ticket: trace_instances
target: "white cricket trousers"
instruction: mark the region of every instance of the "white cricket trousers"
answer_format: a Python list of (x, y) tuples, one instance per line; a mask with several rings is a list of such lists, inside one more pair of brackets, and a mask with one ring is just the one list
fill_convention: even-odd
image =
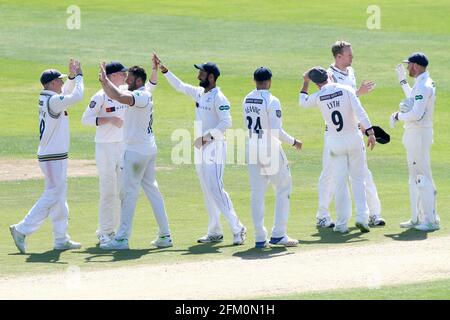
[(196, 170), (204, 196), (206, 206), (209, 214), (208, 235), (224, 235), (220, 223), (220, 212), (222, 212), (229, 224), (231, 230), (233, 234), (237, 234), (242, 230), (243, 226), (235, 212), (232, 202), (228, 194), (224, 188), (223, 177), (226, 160), (226, 142), (216, 140), (202, 147), (200, 151), (196, 150), (196, 152), (200, 152), (201, 158), (200, 164), (196, 162)]
[(367, 167), (365, 151), (364, 141), (361, 135), (357, 133), (351, 134), (343, 134), (339, 136), (329, 136), (330, 164), (332, 168), (333, 176), (333, 180), (335, 184), (335, 205), (337, 218), (336, 221), (336, 227), (346, 227), (351, 215), (352, 209), (352, 205), (348, 187), (349, 175), (351, 179), (352, 189), (356, 210), (356, 222), (364, 223), (368, 223), (369, 214), (366, 199), (366, 194), (365, 179)]
[(124, 155), (122, 177), (122, 183), (120, 195), (121, 197), (121, 208), (120, 225), (116, 233), (115, 239), (129, 239), (131, 234), (133, 218), (135, 213), (135, 209), (139, 194), (139, 187), (141, 185), (152, 207), (154, 215), (159, 227), (159, 236), (165, 236), (170, 234), (168, 219), (165, 209), (164, 201), (159, 189), (156, 179), (155, 165), (156, 159), (156, 152), (151, 155), (144, 155), (133, 151), (125, 150)]
[(39, 162), (40, 167), (45, 179), (45, 190), (41, 196), (22, 221), (16, 227), (17, 231), (27, 236), (37, 231), (48, 216), (52, 219), (54, 239), (55, 246), (62, 244), (71, 239), (67, 233), (69, 210), (66, 200), (67, 184), (67, 165), (68, 159), (62, 160)]
[(99, 205), (98, 228), (96, 232), (97, 236), (112, 234), (118, 227), (120, 219), (120, 197), (121, 169), (122, 165), (124, 144), (121, 142), (111, 142), (109, 143), (96, 143), (96, 161), (99, 180), (99, 188), (100, 194)]
[[(330, 217), (329, 208), (331, 202), (334, 195), (334, 188), (332, 168), (330, 161), (331, 158), (327, 139), (329, 135), (324, 135), (324, 141), (322, 163), (322, 171), (319, 178), (318, 185), (318, 209), (316, 217), (320, 219)], [(369, 215), (380, 217), (381, 215), (381, 204), (373, 178), (372, 173), (366, 165), (365, 179), (366, 199), (369, 210)]]
[[(436, 190), (432, 176), (430, 152), (433, 141), (433, 128), (409, 128), (404, 130), (403, 143), (407, 153), (407, 159), (409, 175), (409, 186), (410, 196), (411, 216), (412, 220), (427, 223), (435, 223), (437, 218), (435, 210), (435, 205)], [(421, 205), (425, 204), (426, 199), (434, 203), (428, 208), (423, 208)], [(418, 182), (419, 176), (423, 176), (428, 180), (424, 185)]]
[[(249, 163), (248, 167), (251, 190), (251, 199), (252, 215), (255, 231), (255, 242), (261, 242), (267, 240), (267, 231), (264, 225), (265, 195), (269, 183), (271, 183), (276, 193), (276, 200), (274, 212), (274, 224), (272, 230), (272, 237), (279, 238), (284, 237), (286, 233), (288, 219), (290, 208), (290, 197), (292, 186), (292, 179), (286, 155), (280, 146), (278, 151), (270, 158), (270, 163), (262, 165), (259, 163)], [(277, 168), (272, 170), (274, 164)], [(270, 167), (270, 173), (266, 168)]]

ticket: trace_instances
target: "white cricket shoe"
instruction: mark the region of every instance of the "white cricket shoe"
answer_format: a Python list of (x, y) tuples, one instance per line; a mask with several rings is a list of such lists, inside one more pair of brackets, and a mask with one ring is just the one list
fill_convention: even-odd
[(336, 225), (335, 224), (330, 217), (327, 217), (323, 218), (316, 218), (316, 226), (322, 228), (332, 228)]
[(115, 234), (113, 231), (112, 233), (108, 234), (102, 234), (98, 236), (99, 241), (99, 245), (108, 243), (110, 241), (114, 238)]
[(26, 236), (16, 230), (16, 225), (11, 225), (9, 228), (13, 239), (17, 248), (22, 254), (26, 253), (26, 249), (25, 238)]
[(101, 244), (100, 247), (101, 249), (106, 250), (128, 250), (129, 248), (128, 239), (119, 239), (121, 240), (116, 239), (112, 239), (112, 240), (105, 244)]
[(374, 215), (369, 217), (369, 226), (372, 227), (381, 226), (385, 226), (386, 224), (385, 220), (380, 216), (379, 216)]
[(159, 248), (172, 247), (173, 245), (173, 243), (170, 235), (165, 235), (167, 236), (158, 236), (155, 240), (151, 242), (152, 245)]
[(223, 235), (205, 235), (197, 240), (198, 243), (218, 243), (223, 241)]
[(403, 228), (413, 228), (418, 225), (419, 225), (419, 222), (417, 221), (412, 221), (410, 218), (410, 220), (400, 223), (400, 227)]
[(246, 235), (247, 229), (244, 225), (239, 233), (234, 234), (233, 239), (233, 245), (242, 245), (244, 242), (246, 238)]
[(67, 250), (76, 249), (80, 249), (82, 245), (81, 244), (81, 243), (70, 240), (64, 243), (55, 245), (54, 248), (54, 250)]
[(278, 238), (271, 237), (269, 243), (272, 245), (279, 245), (287, 247), (293, 247), (298, 246), (299, 242), (298, 240), (289, 238), (286, 234), (284, 237)]
[(433, 231), (441, 229), (438, 223), (422, 223), (424, 224), (419, 224), (415, 226), (414, 225), (414, 229), (422, 231)]
[(370, 229), (368, 223), (356, 222), (355, 225), (358, 229), (359, 228), (362, 233), (366, 233), (370, 232)]
[(333, 231), (338, 232), (343, 234), (348, 233), (349, 233), (349, 230), (347, 226), (343, 225), (338, 225), (340, 226), (335, 226), (333, 229)]

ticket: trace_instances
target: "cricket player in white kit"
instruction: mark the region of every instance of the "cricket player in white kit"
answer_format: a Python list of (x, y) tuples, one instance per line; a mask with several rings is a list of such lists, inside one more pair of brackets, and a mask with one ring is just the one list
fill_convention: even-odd
[(45, 180), (45, 190), (39, 199), (20, 223), (10, 226), (11, 234), (16, 245), (21, 253), (26, 253), (25, 237), (37, 231), (49, 215), (53, 223), (54, 245), (54, 250), (60, 250), (77, 249), (81, 247), (80, 243), (72, 241), (67, 233), (69, 210), (66, 200), (67, 184), (67, 163), (70, 140), (69, 131), (69, 123), (67, 109), (78, 102), (83, 98), (84, 87), (81, 67), (78, 61), (71, 59), (69, 63), (69, 79), (64, 83), (62, 79), (65, 75), (54, 69), (45, 70), (41, 76), (41, 83), (44, 88), (39, 97), (39, 119), (40, 141), (38, 149), (38, 156), (39, 164)]
[[(357, 97), (355, 92), (351, 87), (331, 82), (327, 71), (322, 68), (318, 67), (310, 70), (304, 75), (304, 84), (300, 96), (300, 103), (304, 108), (319, 106), (328, 129), (328, 137), (327, 141), (335, 189), (335, 203), (337, 218), (334, 230), (343, 233), (348, 232), (347, 223), (351, 216), (352, 205), (348, 189), (348, 179), (350, 175), (356, 210), (356, 226), (363, 232), (369, 232), (369, 212), (366, 200), (365, 178), (367, 169), (366, 156), (363, 138), (358, 127), (358, 122), (365, 128), (368, 134), (368, 145), (372, 150), (376, 142), (372, 126), (368, 116)], [(309, 96), (307, 92), (310, 80), (317, 84), (320, 90)]]
[(428, 65), (428, 60), (424, 53), (415, 53), (403, 62), (408, 63), (407, 69), (411, 77), (415, 78), (415, 83), (412, 89), (406, 79), (406, 73), (402, 64), (397, 65), (396, 69), (401, 86), (407, 99), (400, 104), (400, 112), (396, 112), (391, 115), (391, 127), (398, 121), (404, 121), (403, 143), (406, 150), (409, 175), (409, 183), (411, 214), (411, 219), (399, 225), (404, 228), (413, 228), (423, 231), (432, 231), (440, 228), (438, 215), (436, 209), (436, 196), (437, 192), (433, 181), (431, 167), (430, 151), (433, 140), (433, 117), (436, 95), (435, 85), (426, 69)]
[[(99, 225), (96, 233), (100, 244), (108, 243), (114, 236), (120, 220), (120, 199), (119, 195), (121, 170), (123, 157), (123, 122), (127, 105), (112, 99), (101, 88), (92, 98), (82, 117), (82, 124), (90, 126), (96, 126), (96, 133), (95, 137), (96, 147), (96, 161), (99, 178), (99, 188), (100, 192), (99, 207)], [(106, 65), (106, 74), (113, 84), (118, 87), (124, 89), (127, 69), (119, 62), (112, 62)]]
[[(245, 124), (249, 131), (247, 146), (247, 156), (251, 193), (252, 216), (255, 229), (255, 248), (264, 248), (269, 244), (274, 245), (281, 245), (289, 247), (298, 245), (298, 240), (290, 238), (286, 233), (290, 206), (290, 197), (292, 186), (292, 179), (286, 155), (281, 146), (281, 141), (301, 150), (302, 143), (291, 136), (283, 130), (281, 106), (279, 99), (272, 95), (270, 91), (272, 74), (268, 68), (260, 67), (254, 73), (256, 88), (246, 96), (243, 102), (243, 115)], [(265, 193), (270, 182), (273, 186), (276, 193), (275, 215), (274, 224), (270, 241), (267, 240), (267, 231), (264, 224)]]
[(213, 63), (194, 65), (199, 70), (198, 79), (201, 83), (198, 87), (187, 84), (181, 81), (162, 64), (160, 64), (160, 69), (171, 86), (176, 90), (192, 98), (195, 102), (195, 118), (202, 126), (195, 126), (196, 136), (195, 147), (199, 149), (202, 155), (201, 163), (196, 163), (196, 170), (204, 196), (209, 215), (208, 234), (198, 239), (197, 243), (223, 242), (223, 233), (220, 222), (220, 212), (222, 212), (229, 223), (233, 236), (233, 245), (243, 244), (246, 236), (246, 229), (237, 216), (231, 200), (224, 188), (223, 177), (226, 158), (226, 142), (224, 136), (226, 129), (230, 128), (232, 124), (230, 112), (230, 103), (215, 83), (220, 73), (218, 67)]
[[(158, 237), (151, 243), (157, 247), (169, 247), (173, 245), (163, 199), (158, 187), (155, 169), (157, 149), (152, 127), (153, 119), (153, 106), (151, 89), (144, 87), (147, 76), (144, 69), (138, 66), (129, 68), (126, 81), (129, 91), (120, 90), (107, 78), (104, 64), (101, 68), (100, 78), (105, 93), (113, 99), (130, 106), (125, 113), (124, 130), (125, 151), (124, 152), (121, 194), (121, 213), (120, 224), (114, 238), (106, 244), (101, 244), (100, 248), (107, 250), (116, 250), (129, 249), (128, 240), (131, 234), (133, 220), (136, 204), (139, 194), (139, 186), (141, 185), (152, 207), (154, 215), (159, 227)], [(157, 64), (153, 58), (153, 70), (151, 79), (153, 84), (157, 84)], [(149, 83), (151, 87), (156, 86)]]
[[(356, 79), (353, 68), (351, 66), (353, 58), (353, 51), (350, 43), (343, 41), (337, 41), (332, 47), (332, 51), (335, 61), (327, 70), (334, 82), (350, 86), (356, 91), (356, 95), (359, 97), (373, 90), (375, 84), (370, 81), (364, 81), (358, 90), (357, 88)], [(319, 206), (316, 218), (318, 227), (334, 227), (329, 211), (329, 208), (333, 195), (332, 169), (330, 165), (330, 159), (327, 140), (329, 135), (327, 126), (324, 135), (324, 142), (322, 164), (322, 171), (319, 178), (318, 189), (318, 202)], [(367, 168), (365, 181), (366, 189), (366, 197), (369, 210), (369, 226), (385, 226), (385, 221), (381, 216), (381, 205), (371, 171)]]

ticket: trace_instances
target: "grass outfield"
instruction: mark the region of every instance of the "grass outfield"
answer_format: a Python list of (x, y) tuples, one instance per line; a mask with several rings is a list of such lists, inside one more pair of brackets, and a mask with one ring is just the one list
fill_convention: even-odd
[(393, 286), (385, 286), (377, 288), (363, 289), (336, 290), (332, 291), (297, 294), (295, 294), (284, 296), (264, 297), (263, 299), (296, 300), (448, 300), (450, 297), (449, 286), (450, 288), (450, 279), (435, 281)]
[[(91, 97), (99, 88), (97, 77), (99, 60), (121, 60), (125, 65), (140, 64), (149, 69), (151, 51), (155, 50), (174, 73), (186, 82), (197, 84), (194, 62), (216, 61), (221, 70), (219, 85), (230, 101), (235, 128), (244, 128), (240, 105), (244, 96), (253, 89), (252, 74), (255, 68), (265, 64), (274, 72), (272, 91), (282, 101), (285, 130), (305, 143), (300, 155), (286, 145), (285, 149), (291, 164), (293, 187), (288, 233), (301, 240), (301, 246), (293, 251), (358, 242), (423, 240), (448, 234), (450, 190), (450, 151), (448, 147), (448, 128), (450, 113), (445, 102), (450, 99), (450, 82), (447, 71), (450, 36), (445, 15), (450, 9), (448, 1), (435, 1), (431, 4), (415, 1), (377, 1), (382, 10), (381, 30), (368, 30), (366, 26), (368, 1), (324, 1), (320, 3), (291, 1), (259, 1), (257, 7), (252, 1), (134, 1), (130, 4), (116, 1), (76, 1), (81, 10), (81, 30), (66, 29), (67, 7), (75, 1), (6, 1), (0, 3), (0, 65), (0, 110), (2, 117), (0, 132), (0, 159), (35, 158), (38, 142), (37, 96), (40, 90), (39, 77), (42, 70), (52, 67), (65, 71), (68, 57), (73, 56), (81, 59), (85, 76), (85, 98), (69, 110), (71, 125), (71, 159), (94, 159), (94, 129), (81, 126), (81, 116)], [(21, 220), (43, 191), (43, 180), (0, 182), (0, 231), (0, 275), (6, 275), (64, 270), (72, 264), (84, 269), (109, 267), (143, 263), (160, 263), (229, 257), (252, 249), (253, 239), (247, 170), (243, 165), (228, 165), (225, 172), (225, 186), (241, 219), (249, 228), (248, 244), (238, 247), (230, 246), (231, 236), (224, 222), (226, 242), (214, 247), (196, 245), (195, 239), (206, 232), (207, 218), (203, 198), (193, 165), (174, 166), (171, 162), (171, 149), (176, 144), (169, 139), (174, 129), (183, 128), (193, 131), (194, 107), (190, 99), (173, 91), (162, 76), (155, 94), (154, 129), (159, 149), (157, 164), (171, 169), (158, 172), (158, 182), (165, 199), (175, 245), (169, 250), (148, 250), (157, 231), (148, 201), (141, 195), (136, 212), (130, 252), (105, 254), (94, 247), (98, 204), (97, 178), (69, 178), (68, 200), (71, 218), (68, 229), (74, 239), (83, 243), (84, 248), (80, 251), (59, 253), (52, 251), (52, 241), (49, 222), (27, 240), (30, 254), (18, 255), (9, 235), (8, 226)], [(387, 129), (391, 134), (392, 142), (368, 152), (369, 164), (377, 185), (387, 226), (367, 234), (354, 231), (343, 237), (327, 231), (318, 233), (314, 226), (317, 197), (316, 186), (321, 167), (323, 123), (319, 110), (301, 110), (297, 102), (302, 72), (314, 65), (328, 66), (332, 61), (330, 45), (340, 38), (353, 43), (355, 69), (358, 80), (370, 79), (377, 83), (376, 91), (361, 99), (373, 122)], [(434, 117), (435, 133), (432, 155), (432, 166), (438, 193), (438, 206), (443, 228), (435, 233), (404, 232), (397, 225), (409, 217), (406, 154), (401, 144), (402, 128), (389, 129), (388, 118), (403, 97), (394, 68), (401, 59), (418, 50), (424, 51), (430, 59), (430, 72), (437, 85), (438, 98)], [(268, 192), (266, 227), (271, 228), (274, 197), (273, 192)]]

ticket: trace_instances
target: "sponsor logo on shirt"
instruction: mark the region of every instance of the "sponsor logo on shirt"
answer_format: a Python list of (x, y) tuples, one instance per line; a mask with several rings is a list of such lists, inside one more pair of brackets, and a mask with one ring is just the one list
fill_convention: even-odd
[(115, 112), (116, 110), (116, 108), (114, 107), (108, 107), (104, 110), (106, 110), (106, 112)]
[(276, 116), (279, 118), (281, 118), (281, 114), (282, 116), (281, 110), (276, 110)]
[(89, 105), (89, 108), (94, 108), (96, 104), (96, 102), (95, 101), (91, 101)]
[(224, 110), (229, 110), (230, 108), (230, 106), (228, 105), (222, 105), (224, 106), (220, 106), (219, 109), (219, 110), (223, 111)]
[(421, 95), (416, 95), (415, 98), (415, 100), (419, 100), (423, 99), (423, 96)]

